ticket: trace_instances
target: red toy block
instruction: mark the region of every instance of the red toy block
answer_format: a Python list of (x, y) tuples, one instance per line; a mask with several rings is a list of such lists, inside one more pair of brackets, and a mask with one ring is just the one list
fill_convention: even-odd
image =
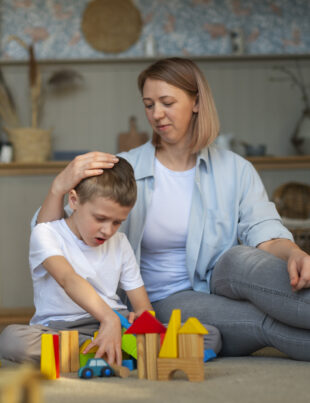
[(145, 311), (139, 316), (131, 326), (130, 328), (126, 330), (125, 334), (136, 334), (157, 333), (164, 333), (166, 332), (166, 328), (155, 318), (147, 311)]
[(53, 335), (54, 354), (55, 358), (56, 376), (56, 378), (59, 378), (60, 374), (60, 368), (59, 351), (59, 335)]

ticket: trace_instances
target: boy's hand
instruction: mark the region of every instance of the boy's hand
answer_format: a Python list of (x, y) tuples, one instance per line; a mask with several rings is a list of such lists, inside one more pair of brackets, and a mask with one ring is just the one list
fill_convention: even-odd
[(120, 321), (117, 315), (112, 311), (111, 314), (105, 317), (101, 322), (97, 337), (87, 346), (83, 352), (85, 354), (95, 346), (99, 347), (95, 355), (95, 358), (99, 358), (106, 355), (108, 364), (114, 364), (121, 365), (122, 361), (121, 342), (121, 326)]
[(128, 317), (128, 321), (130, 324), (134, 324), (132, 323), (137, 319), (138, 315), (134, 312), (130, 312)]

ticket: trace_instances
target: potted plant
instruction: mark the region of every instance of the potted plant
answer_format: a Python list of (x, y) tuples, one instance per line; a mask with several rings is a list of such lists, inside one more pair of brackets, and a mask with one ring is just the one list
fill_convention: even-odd
[[(17, 114), (13, 98), (0, 70), (0, 115), (5, 126), (4, 129), (7, 133), (9, 139), (13, 145), (14, 153), (14, 160), (17, 162), (43, 162), (49, 159), (51, 154), (51, 130), (40, 128), (39, 123), (40, 110), (43, 103), (43, 88), (40, 70), (36, 59), (33, 45), (28, 45), (17, 36), (11, 35), (8, 40), (13, 40), (20, 44), (28, 52), (29, 76), (29, 101), (31, 113), (31, 127), (25, 127), (22, 126)], [(73, 70), (61, 70), (52, 74), (47, 83), (47, 87), (56, 89), (67, 88), (71, 88), (82, 81), (82, 76)]]

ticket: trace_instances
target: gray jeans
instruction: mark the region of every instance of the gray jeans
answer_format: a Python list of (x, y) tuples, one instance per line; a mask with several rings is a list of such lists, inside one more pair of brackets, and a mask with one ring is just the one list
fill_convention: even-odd
[(286, 262), (256, 248), (237, 246), (226, 252), (219, 260), (214, 269), (211, 280), (211, 294), (207, 294), (190, 290), (179, 292), (159, 301), (152, 303), (158, 319), (164, 322), (168, 320), (172, 309), (181, 308), (183, 322), (187, 317), (196, 316), (201, 322), (213, 325), (219, 329), (222, 335), (222, 349), (220, 355), (225, 356), (236, 356), (247, 355), (265, 346), (272, 346), (285, 353), (290, 357), (299, 360), (310, 361), (310, 289), (305, 289), (298, 292), (292, 292), (289, 281)]

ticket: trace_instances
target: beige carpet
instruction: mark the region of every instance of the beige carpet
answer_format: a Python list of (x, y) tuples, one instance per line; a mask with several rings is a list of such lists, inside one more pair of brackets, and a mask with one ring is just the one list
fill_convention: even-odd
[[(182, 373), (176, 373), (174, 380), (167, 382), (138, 380), (136, 371), (132, 371), (130, 377), (125, 379), (115, 378), (97, 378), (90, 380), (80, 380), (76, 374), (70, 374), (53, 381), (42, 381), (42, 387), (44, 402), (49, 403), (62, 403), (103, 402), (107, 403), (126, 402), (158, 402), (162, 403), (171, 402), (186, 403), (184, 402), (233, 403), (302, 403), (310, 402), (310, 363), (290, 360), (272, 350), (265, 349), (254, 356), (238, 358), (220, 358), (205, 364), (205, 382), (197, 383), (188, 382)], [(10, 364), (4, 361), (0, 373)]]

